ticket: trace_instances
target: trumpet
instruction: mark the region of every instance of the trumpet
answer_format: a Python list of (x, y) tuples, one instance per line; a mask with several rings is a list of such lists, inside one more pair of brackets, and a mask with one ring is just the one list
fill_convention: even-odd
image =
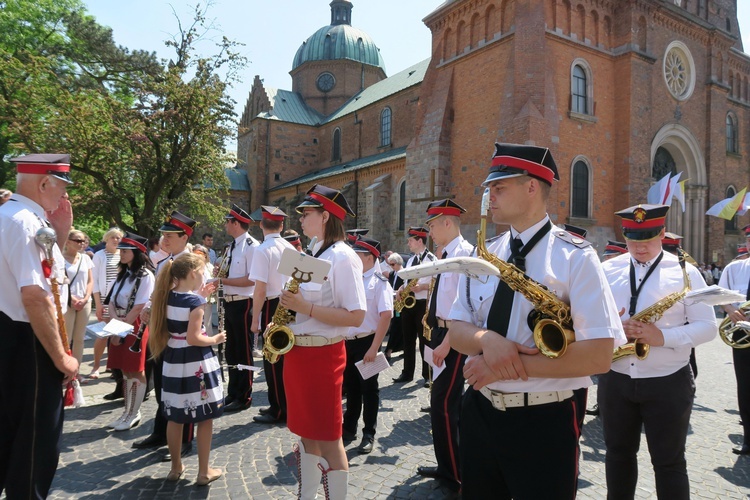
[(412, 290), (417, 284), (419, 279), (412, 279), (407, 282), (402, 291), (399, 297), (394, 303), (394, 308), (395, 312), (400, 313), (404, 308), (409, 309), (413, 308), (416, 303), (416, 297), (412, 294)]

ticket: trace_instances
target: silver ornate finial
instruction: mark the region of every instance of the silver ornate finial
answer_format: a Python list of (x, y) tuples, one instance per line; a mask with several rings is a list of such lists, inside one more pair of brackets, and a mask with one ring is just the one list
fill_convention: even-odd
[(50, 260), (53, 259), (53, 248), (57, 239), (56, 233), (54, 229), (50, 227), (42, 227), (37, 232), (35, 236), (35, 241), (38, 246), (41, 247), (44, 252), (46, 260)]

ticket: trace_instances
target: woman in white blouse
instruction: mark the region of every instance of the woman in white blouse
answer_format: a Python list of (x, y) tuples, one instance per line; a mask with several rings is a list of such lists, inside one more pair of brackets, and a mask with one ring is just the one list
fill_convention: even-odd
[[(120, 256), (118, 245), (124, 233), (118, 228), (110, 228), (101, 239), (105, 242), (105, 248), (95, 253), (93, 260), (94, 267), (93, 271), (94, 275), (93, 295), (97, 319), (101, 321), (108, 320), (109, 315), (103, 304), (103, 300), (106, 296), (117, 275)], [(94, 364), (89, 378), (98, 379), (101, 359), (107, 344), (107, 340), (96, 338), (94, 345)]]
[(68, 301), (68, 308), (65, 314), (66, 329), (71, 339), (73, 354), (80, 364), (82, 359), (86, 326), (88, 322), (91, 310), (91, 297), (93, 289), (93, 264), (90, 258), (83, 252), (87, 241), (86, 236), (81, 230), (71, 230), (63, 249), (69, 288)]

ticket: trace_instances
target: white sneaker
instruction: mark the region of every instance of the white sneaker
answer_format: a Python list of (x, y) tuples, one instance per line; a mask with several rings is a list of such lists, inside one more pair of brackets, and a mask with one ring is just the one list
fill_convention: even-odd
[(132, 416), (129, 415), (116, 426), (114, 428), (115, 431), (123, 431), (128, 430), (134, 427), (140, 423), (141, 419), (141, 413), (139, 412)]

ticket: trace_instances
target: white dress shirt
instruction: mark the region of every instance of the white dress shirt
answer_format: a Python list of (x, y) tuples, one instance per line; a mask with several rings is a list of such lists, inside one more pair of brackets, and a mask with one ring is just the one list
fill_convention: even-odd
[(264, 241), (254, 251), (253, 258), (249, 274), (249, 278), (254, 281), (259, 281), (266, 284), (266, 298), (269, 300), (276, 298), (281, 294), (281, 290), (289, 277), (279, 274), (278, 269), (282, 254), (285, 249), (295, 250), (295, 248), (278, 233), (272, 233), (265, 236)]
[[(410, 257), (404, 267), (409, 267), (430, 262), (436, 261), (437, 259), (435, 255), (425, 248), (420, 254), (415, 254)], [(415, 300), (426, 300), (428, 293), (426, 288), (423, 290), (415, 293)], [(416, 282), (421, 285), (429, 285), (432, 278), (430, 277), (423, 277)]]
[(371, 333), (375, 331), (381, 316), (381, 313), (387, 311), (392, 313), (393, 307), (393, 290), (389, 282), (383, 275), (376, 271), (378, 266), (374, 266), (362, 275), (362, 279), (365, 292), (366, 302), (366, 314), (363, 323), (358, 327), (351, 327), (350, 336), (354, 336), (365, 333)]
[[(114, 291), (110, 299), (110, 307), (116, 311), (119, 309), (123, 311), (127, 309), (129, 299), (135, 284), (137, 278), (130, 279), (129, 271), (123, 278), (122, 287), (120, 287), (120, 281), (116, 281), (113, 285)], [(148, 304), (155, 285), (155, 280), (154, 275), (147, 269), (141, 278), (140, 284), (135, 296), (133, 306), (144, 304)]]
[[(458, 293), (458, 286), (461, 275), (460, 273), (441, 273), (437, 294), (436, 314), (437, 318), (445, 320), (448, 319), (452, 305)], [(460, 234), (445, 246), (446, 258), (469, 256), (473, 253), (473, 246), (468, 243)], [(431, 300), (435, 300), (434, 296)]]
[[(713, 339), (717, 335), (718, 330), (713, 307), (700, 303), (696, 303), (686, 306), (681, 301), (669, 308), (655, 324), (662, 331), (664, 338), (664, 347), (651, 346), (647, 359), (641, 360), (632, 355), (613, 362), (611, 369), (634, 378), (662, 377), (674, 373), (688, 364), (691, 348)], [(683, 273), (677, 257), (668, 252), (663, 252), (662, 260), (644, 283), (637, 300), (636, 313), (651, 306), (671, 293), (681, 291), (684, 287)], [(654, 261), (641, 264), (631, 258), (630, 254), (624, 254), (609, 260), (603, 264), (604, 273), (609, 283), (618, 309), (626, 308), (622, 320), (628, 320), (631, 295), (630, 274), (630, 263), (634, 262), (636, 279), (639, 286)], [(686, 269), (692, 289), (704, 288), (706, 284), (700, 272), (693, 266), (686, 263)]]
[[(258, 241), (247, 233), (243, 233), (235, 239), (235, 248), (231, 250), (232, 260), (229, 267), (227, 278), (249, 277), (254, 252), (259, 246)], [(239, 287), (237, 286), (223, 285), (225, 295), (237, 295), (252, 298), (254, 291), (254, 286)]]
[[(721, 275), (718, 285), (724, 288), (737, 291), (747, 296), (748, 285), (750, 284), (750, 259), (746, 259), (742, 260), (736, 260), (729, 263), (724, 269)], [(738, 302), (735, 306), (739, 306)]]

